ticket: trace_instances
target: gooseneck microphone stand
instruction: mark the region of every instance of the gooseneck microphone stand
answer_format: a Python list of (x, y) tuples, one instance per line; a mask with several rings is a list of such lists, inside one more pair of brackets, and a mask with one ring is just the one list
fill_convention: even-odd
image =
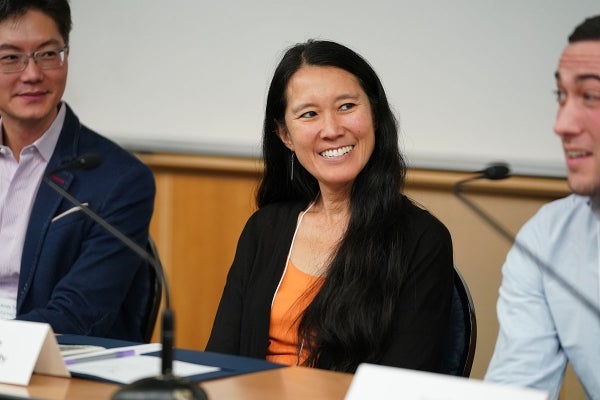
[(124, 386), (113, 395), (113, 400), (139, 400), (143, 399), (154, 400), (173, 400), (177, 399), (200, 400), (208, 400), (207, 395), (198, 385), (174, 375), (172, 370), (174, 341), (174, 314), (171, 307), (169, 285), (163, 269), (159, 262), (143, 248), (105, 220), (53, 181), (53, 176), (60, 171), (71, 168), (84, 169), (94, 169), (101, 163), (100, 157), (94, 154), (86, 154), (78, 157), (73, 161), (57, 168), (44, 175), (43, 181), (60, 195), (82, 211), (86, 215), (101, 226), (151, 265), (161, 282), (165, 296), (165, 306), (162, 314), (161, 337), (162, 348), (161, 355), (161, 376), (145, 378)]
[(467, 197), (463, 192), (463, 187), (469, 182), (481, 179), (501, 180), (510, 176), (510, 170), (507, 164), (502, 163), (490, 164), (485, 170), (477, 172), (478, 175), (464, 179), (456, 183), (453, 188), (454, 193), (457, 197), (462, 202), (485, 222), (510, 243), (522, 252), (539, 267), (546, 273), (554, 279), (577, 299), (600, 320), (600, 309), (589, 299), (585, 296), (575, 287), (554, 270), (549, 264), (545, 262), (534, 252), (524, 244), (520, 242), (517, 238), (499, 223), (485, 212)]

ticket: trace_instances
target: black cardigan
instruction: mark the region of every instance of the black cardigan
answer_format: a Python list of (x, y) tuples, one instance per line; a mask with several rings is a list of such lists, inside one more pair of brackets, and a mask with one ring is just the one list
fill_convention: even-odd
[[(273, 203), (255, 212), (248, 221), (241, 235), (220, 303), (206, 350), (264, 359), (268, 345), (270, 313), (272, 299), (283, 272), (299, 214), (308, 204), (298, 203)], [(411, 225), (412, 235), (406, 238), (403, 249), (408, 253), (410, 283), (401, 295), (401, 309), (389, 348), (378, 364), (431, 371), (437, 371), (443, 337), (448, 321), (452, 291), (453, 256), (450, 234), (444, 225), (428, 212), (416, 206), (406, 199), (406, 219)]]

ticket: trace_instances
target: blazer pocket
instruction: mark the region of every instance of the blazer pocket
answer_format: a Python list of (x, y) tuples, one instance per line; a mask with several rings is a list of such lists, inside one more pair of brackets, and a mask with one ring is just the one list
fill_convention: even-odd
[[(53, 223), (62, 218), (70, 214), (75, 212), (79, 212), (81, 209), (81, 207), (77, 206), (75, 206), (52, 218), (51, 222)], [(86, 202), (84, 203), (81, 204), (88, 207), (88, 203)]]

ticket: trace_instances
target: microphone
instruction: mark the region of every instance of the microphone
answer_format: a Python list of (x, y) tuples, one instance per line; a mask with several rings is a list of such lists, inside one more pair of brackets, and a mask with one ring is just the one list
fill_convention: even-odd
[(101, 226), (152, 266), (163, 287), (165, 298), (165, 306), (162, 314), (161, 337), (162, 348), (161, 355), (161, 375), (157, 377), (144, 378), (124, 386), (114, 394), (113, 399), (118, 400), (141, 399), (150, 398), (158, 400), (167, 399), (185, 399), (208, 400), (205, 392), (198, 386), (187, 380), (174, 376), (172, 371), (174, 342), (174, 314), (170, 304), (170, 292), (167, 279), (160, 262), (151, 255), (143, 248), (69, 193), (56, 183), (64, 183), (62, 179), (56, 176), (58, 172), (69, 169), (79, 169), (88, 170), (93, 169), (100, 165), (102, 161), (99, 155), (93, 154), (84, 154), (46, 173), (43, 178), (44, 182), (69, 202), (80, 209), (83, 213)]
[(482, 219), (512, 244), (515, 240), (512, 234), (477, 206), (463, 194), (463, 186), (467, 183), (476, 180), (482, 179), (499, 180), (507, 178), (510, 176), (510, 169), (507, 163), (501, 162), (496, 162), (488, 165), (485, 169), (476, 172), (477, 175), (461, 180), (454, 185), (453, 190), (455, 196), (465, 204)]
[(479, 172), (481, 176), (487, 179), (494, 180), (498, 180), (507, 178), (510, 174), (510, 169), (509, 165), (503, 162), (497, 162), (488, 165), (485, 169)]
[(46, 175), (50, 176), (67, 169), (75, 168), (82, 169), (86, 170), (95, 168), (101, 164), (101, 158), (96, 154), (88, 153), (77, 157), (73, 160), (62, 165), (48, 172)]
[(522, 252), (545, 272), (554, 279), (594, 314), (600, 320), (600, 309), (589, 299), (579, 292), (579, 290), (567, 281), (548, 264), (542, 260), (539, 256), (524, 244), (518, 241), (515, 236), (468, 198), (463, 192), (463, 187), (469, 182), (480, 179), (500, 180), (510, 177), (510, 167), (505, 163), (500, 162), (489, 164), (485, 169), (476, 172), (477, 175), (459, 181), (454, 185), (453, 189), (455, 196), (498, 233), (514, 246)]

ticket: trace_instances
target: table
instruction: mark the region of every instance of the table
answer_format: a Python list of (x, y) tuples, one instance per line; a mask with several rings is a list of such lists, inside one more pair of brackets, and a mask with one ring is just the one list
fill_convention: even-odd
[(300, 367), (289, 367), (237, 376), (229, 378), (202, 383), (201, 387), (206, 391), (210, 400), (229, 399), (250, 400), (259, 399), (304, 400), (343, 400), (352, 379), (352, 374), (343, 373)]
[[(270, 399), (287, 400), (343, 400), (352, 379), (352, 374), (343, 373), (300, 367), (287, 367), (202, 382), (200, 386), (205, 390), (210, 400), (227, 400), (231, 399), (242, 400), (266, 400)], [(73, 399), (102, 400), (110, 399), (119, 386), (114, 384), (78, 378), (63, 378), (34, 374), (28, 387), (0, 384), (0, 397), (9, 396), (16, 398), (35, 398), (53, 400), (69, 400)]]

